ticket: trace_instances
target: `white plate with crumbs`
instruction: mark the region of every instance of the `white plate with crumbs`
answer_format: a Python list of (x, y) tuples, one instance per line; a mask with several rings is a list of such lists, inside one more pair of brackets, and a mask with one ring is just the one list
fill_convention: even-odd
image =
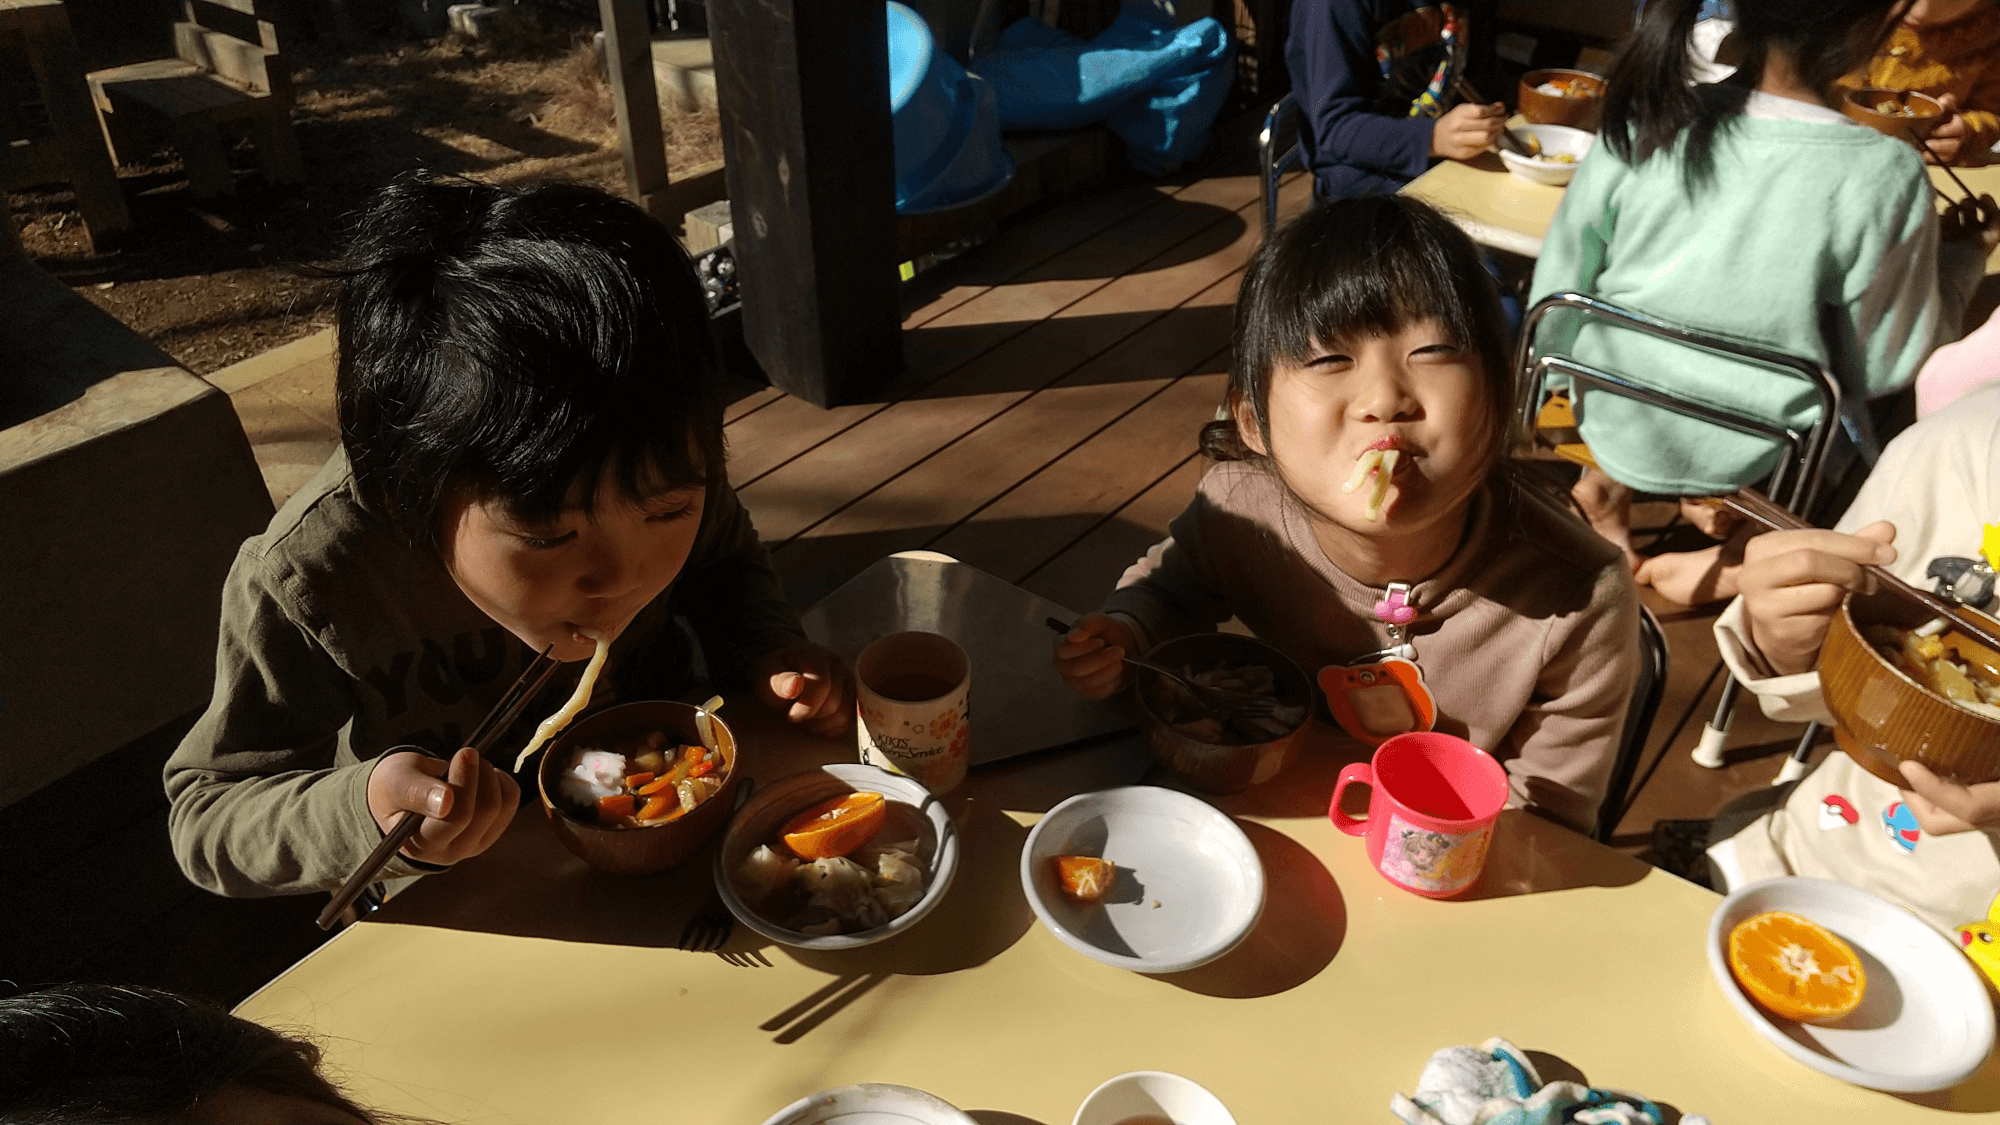
[(973, 1119), (949, 1103), (924, 1091), (892, 1084), (865, 1083), (825, 1090), (793, 1103), (766, 1120), (763, 1125), (976, 1125)]
[[(1081, 794), (1054, 806), (1032, 829), (1022, 850), (1020, 879), (1036, 918), (1067, 946), (1101, 963), (1142, 973), (1171, 973), (1191, 969), (1223, 956), (1246, 938), (1262, 913), (1265, 887), (1264, 870), (1253, 846), (1236, 822), (1196, 796), (1158, 787), (1134, 786)], [(1054, 858), (1064, 855), (1097, 856), (1118, 865), (1109, 889), (1097, 904), (1076, 904), (1063, 895)]]
[[(1859, 889), (1829, 880), (1788, 877), (1749, 883), (1728, 895), (1713, 914), (1708, 936), (1708, 958), (1719, 987), (1744, 1020), (1786, 1055), (1816, 1070), (1859, 1086), (1900, 1093), (1944, 1090), (1963, 1082), (1983, 1065), (1995, 1042), (1995, 1017), (1984, 981), (1958, 947), (1909, 911)], [(1737, 986), (1728, 964), (1728, 936), (1738, 923), (1765, 911), (1786, 911), (1832, 931), (1858, 954), (1868, 981), (1861, 1004), (1853, 1013), (1827, 1024), (1805, 1024), (1770, 1014), (1759, 1007)]]

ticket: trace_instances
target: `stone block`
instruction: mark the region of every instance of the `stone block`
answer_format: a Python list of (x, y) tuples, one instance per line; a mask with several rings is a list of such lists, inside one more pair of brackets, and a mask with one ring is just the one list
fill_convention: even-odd
[(8, 803), (205, 703), (212, 688), (221, 585), (240, 542), (268, 524), (273, 507), (229, 399), (25, 259), (0, 266), (0, 441), (0, 701), (0, 806)]

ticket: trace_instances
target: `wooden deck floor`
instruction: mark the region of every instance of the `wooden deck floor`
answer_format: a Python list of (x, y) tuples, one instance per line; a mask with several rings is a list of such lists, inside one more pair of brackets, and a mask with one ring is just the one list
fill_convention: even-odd
[[(1239, 122), (1221, 143), (1234, 159), (1172, 184), (1115, 186), (1043, 211), (911, 285), (925, 294), (905, 319), (907, 366), (868, 400), (824, 411), (766, 388), (745, 394), (727, 410), (731, 475), (800, 605), (810, 604), (887, 552), (923, 547), (945, 552), (1078, 611), (1094, 607), (1189, 500), (1199, 468), (1195, 435), (1223, 397), (1234, 290), (1261, 233), (1246, 123)], [(166, 853), (158, 768), (180, 733), (172, 727), (0, 813), (0, 847), (18, 915), (38, 920), (0, 936), (0, 966), (17, 981), (95, 979), (166, 985), (233, 1001), (315, 945), (317, 900), (218, 900), (185, 884)], [(277, 500), (296, 490), (336, 445), (330, 349), (324, 340), (300, 343), (211, 377), (232, 396)], [(1705, 817), (1732, 795), (1769, 782), (1797, 730), (1742, 713), (1731, 768), (1707, 772), (1686, 757), (1709, 703), (1703, 703), (1626, 819), (1623, 846), (1639, 853), (1654, 819)], [(1667, 614), (1673, 677), (1654, 731), (1657, 745), (1715, 663), (1709, 613)], [(93, 825), (74, 818), (118, 778), (133, 796)], [(1305, 205), (1306, 182), (1294, 177), (1282, 194), (1287, 210)]]

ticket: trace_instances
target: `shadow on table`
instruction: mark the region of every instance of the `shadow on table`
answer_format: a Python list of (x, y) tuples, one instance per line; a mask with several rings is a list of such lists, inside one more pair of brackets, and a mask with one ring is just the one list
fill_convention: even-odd
[(1589, 887), (1621, 887), (1636, 883), (1655, 870), (1650, 865), (1584, 839), (1568, 829), (1521, 810), (1505, 810), (1498, 818), (1485, 869), (1474, 887), (1454, 901), (1474, 901)]
[(1990, 1054), (1982, 1068), (1964, 1082), (1950, 1089), (1931, 1093), (1894, 1095), (1905, 1101), (1927, 1108), (1960, 1113), (1988, 1113), (2000, 1111), (2000, 1052)]
[(1157, 975), (1153, 978), (1202, 995), (1236, 999), (1268, 996), (1287, 991), (1310, 980), (1331, 962), (1344, 940), (1347, 915), (1344, 900), (1332, 875), (1310, 851), (1280, 832), (1257, 823), (1237, 821), (1256, 849), (1266, 875), (1265, 907), (1259, 921), (1242, 944), (1215, 962), (1182, 973)]
[(966, 1114), (980, 1125), (1043, 1125), (1043, 1123), (1031, 1118), (1005, 1111), (991, 1110), (969, 1110)]

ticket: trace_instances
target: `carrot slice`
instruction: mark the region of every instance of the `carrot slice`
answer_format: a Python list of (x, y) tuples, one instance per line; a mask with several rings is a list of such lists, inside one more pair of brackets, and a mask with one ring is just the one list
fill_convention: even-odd
[(643, 821), (660, 819), (670, 811), (679, 813), (680, 807), (677, 794), (664, 794), (651, 797), (637, 815), (637, 819)]
[(624, 779), (624, 783), (628, 788), (636, 791), (650, 782), (656, 777), (656, 773), (649, 771), (643, 771), (628, 775)]
[(671, 776), (657, 778), (636, 788), (634, 792), (643, 797), (652, 798), (661, 793), (670, 790), (674, 787), (675, 781)]
[(599, 798), (596, 805), (597, 816), (600, 823), (608, 824), (632, 815), (635, 805), (635, 798), (630, 794), (619, 794)]

